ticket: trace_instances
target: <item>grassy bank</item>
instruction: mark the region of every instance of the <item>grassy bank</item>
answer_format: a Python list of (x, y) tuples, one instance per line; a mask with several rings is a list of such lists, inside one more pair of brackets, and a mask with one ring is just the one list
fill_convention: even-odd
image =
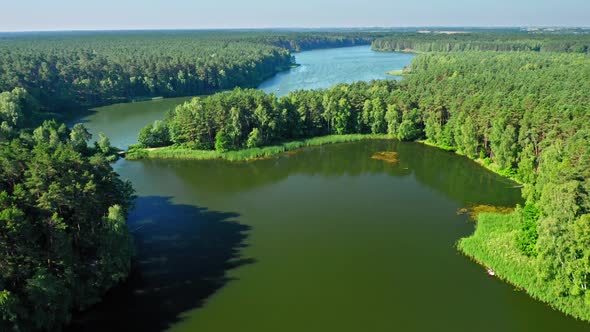
[[(268, 158), (285, 152), (311, 146), (316, 146), (335, 143), (340, 143), (371, 139), (394, 139), (394, 136), (382, 134), (351, 134), (347, 135), (330, 135), (283, 143), (277, 145), (233, 151), (221, 152), (213, 150), (196, 150), (180, 146), (171, 146), (159, 148), (144, 148), (131, 146), (125, 157), (127, 160), (151, 159), (172, 159), (195, 160), (203, 160), (222, 159), (230, 161), (245, 161)], [(521, 183), (517, 178), (498, 169), (493, 165), (487, 164), (482, 160), (476, 159), (474, 161), (483, 167), (493, 172), (511, 179), (516, 182)], [(455, 149), (451, 147), (434, 144), (425, 140), (417, 141), (423, 144), (461, 155)]]
[(388, 135), (374, 135), (353, 134), (349, 135), (331, 135), (284, 143), (278, 145), (234, 151), (220, 152), (212, 150), (195, 150), (187, 148), (174, 146), (150, 149), (136, 148), (132, 148), (127, 152), (126, 159), (132, 160), (143, 159), (170, 159), (199, 160), (222, 159), (230, 161), (244, 161), (268, 158), (286, 152), (301, 148), (336, 143), (349, 142), (370, 139), (393, 139), (393, 137)]
[(515, 238), (520, 226), (519, 211), (509, 214), (496, 214), (488, 213), (480, 214), (474, 234), (466, 238), (461, 239), (458, 243), (458, 249), (478, 263), (495, 271), (497, 277), (523, 290), (532, 297), (543, 302), (547, 303), (556, 309), (572, 316), (590, 322), (590, 307), (585, 303), (584, 298), (572, 296), (566, 297), (555, 294), (552, 290), (555, 286), (550, 282), (545, 282), (538, 279), (536, 271), (536, 259), (525, 256), (517, 248)]
[(434, 147), (447, 151), (454, 152), (458, 154), (455, 148), (450, 146), (435, 144), (427, 140), (418, 140), (417, 142), (419, 143), (433, 147)]

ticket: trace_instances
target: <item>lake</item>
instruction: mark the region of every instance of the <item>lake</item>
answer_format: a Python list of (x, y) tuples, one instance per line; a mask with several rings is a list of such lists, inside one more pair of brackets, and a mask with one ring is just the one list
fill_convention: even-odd
[[(109, 292), (103, 302), (75, 320), (72, 331), (242, 331), (246, 332), (359, 331), (588, 331), (588, 325), (567, 317), (497, 279), (489, 277), (484, 269), (458, 252), (455, 246), (457, 240), (474, 232), (474, 222), (457, 213), (457, 209), (476, 204), (514, 206), (521, 202), (520, 191), (508, 180), (488, 171), (466, 158), (416, 143), (404, 143), (392, 140), (376, 140), (307, 148), (266, 160), (251, 162), (149, 160), (116, 162), (115, 169), (137, 189), (138, 198), (127, 222), (134, 236), (137, 252), (131, 276), (125, 284)], [(91, 128), (109, 133), (115, 146), (129, 144), (141, 126), (182, 99), (109, 106), (99, 110), (88, 119)], [(318, 70), (318, 77), (294, 78), (302, 68), (324, 68), (337, 59), (354, 64), (359, 52), (372, 53), (367, 47), (301, 52), (297, 57), (302, 66), (264, 83), (264, 89), (295, 89), (294, 81), (306, 82), (321, 81), (326, 69)], [(399, 163), (391, 164), (370, 158), (375, 152), (394, 151), (399, 154)], [(389, 54), (392, 58), (392, 68), (374, 70), (375, 75), (407, 65), (398, 61), (397, 54)], [(359, 79), (352, 71), (339, 75), (342, 81)], [(116, 119), (126, 119), (127, 125), (115, 127)], [(330, 76), (329, 85), (337, 83), (339, 78)], [(374, 58), (378, 62), (384, 61), (380, 54)], [(316, 83), (302, 83), (306, 88)]]
[[(295, 54), (297, 62), (300, 66), (278, 74), (274, 77), (262, 83), (259, 89), (281, 96), (285, 95), (290, 91), (305, 89), (328, 88), (338, 83), (380, 79), (400, 79), (387, 74), (388, 71), (402, 69), (412, 61), (414, 54), (373, 52), (368, 45), (343, 48), (307, 51)], [(117, 104), (98, 108), (91, 110), (89, 115), (81, 119), (96, 140), (99, 132), (105, 133), (109, 138), (114, 146), (125, 148), (131, 144), (137, 143), (137, 135), (141, 128), (155, 120), (162, 119), (167, 111), (192, 98), (180, 97), (140, 102)]]
[(338, 83), (351, 83), (357, 81), (367, 81), (383, 79), (400, 79), (387, 74), (391, 70), (402, 69), (412, 61), (414, 55), (405, 53), (394, 53), (374, 52), (367, 46), (358, 46), (341, 49), (325, 49), (309, 51), (296, 54), (296, 59), (299, 67), (278, 74), (274, 77), (262, 83), (259, 88), (269, 93), (274, 93), (279, 96), (283, 96), (294, 90), (327, 89)]

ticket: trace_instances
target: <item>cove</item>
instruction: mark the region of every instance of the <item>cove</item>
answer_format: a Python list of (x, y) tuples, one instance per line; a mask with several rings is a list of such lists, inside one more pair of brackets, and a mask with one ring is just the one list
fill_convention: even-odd
[[(364, 141), (315, 147), (261, 161), (234, 163), (213, 160), (200, 162), (166, 160), (120, 161), (114, 166), (123, 178), (131, 180), (139, 197), (129, 219), (129, 226), (135, 238), (137, 254), (129, 281), (109, 293), (103, 302), (75, 320), (71, 330), (78, 331), (293, 331), (554, 331), (586, 331), (587, 324), (571, 319), (498, 280), (487, 276), (484, 269), (460, 254), (455, 248), (456, 240), (473, 233), (474, 224), (456, 210), (471, 204), (511, 206), (521, 202), (520, 193), (511, 182), (482, 168), (468, 159), (424, 145), (391, 141)], [(122, 108), (109, 114), (113, 119), (100, 123), (89, 117), (87, 124), (110, 135), (114, 145), (122, 147), (134, 141), (138, 128), (152, 121), (143, 109), (152, 109), (156, 119), (176, 102), (166, 100), (110, 106)], [(297, 59), (303, 66), (270, 80), (264, 89), (281, 89), (307, 62)], [(397, 152), (399, 163), (391, 164), (370, 157), (381, 151)], [(129, 106), (129, 122), (115, 130), (115, 124)], [(351, 48), (308, 52), (339, 52), (345, 62)], [(342, 73), (340, 80), (350, 79), (350, 73)], [(309, 88), (312, 83), (301, 83), (299, 88)], [(99, 109), (93, 116), (101, 116), (103, 109)], [(330, 80), (328, 86), (339, 82)]]

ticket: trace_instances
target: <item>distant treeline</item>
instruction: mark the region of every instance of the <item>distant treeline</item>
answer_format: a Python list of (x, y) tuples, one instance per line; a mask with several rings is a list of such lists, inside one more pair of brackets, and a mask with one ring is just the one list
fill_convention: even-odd
[(145, 128), (140, 135), (140, 142), (147, 146), (181, 145), (189, 148), (225, 150), (249, 148), (319, 135), (362, 133), (388, 133), (404, 140), (424, 139), (435, 145), (453, 150), (489, 165), (502, 173), (516, 178), (526, 184), (523, 193), (527, 201), (523, 214), (522, 228), (514, 239), (523, 255), (529, 256), (538, 271), (535, 282), (543, 282), (543, 293), (535, 295), (578, 317), (590, 320), (590, 306), (583, 304), (590, 296), (587, 289), (590, 282), (590, 173), (590, 57), (579, 54), (525, 52), (521, 53), (467, 52), (420, 55), (413, 63), (408, 77), (401, 82), (383, 81), (337, 85), (327, 90), (298, 91), (281, 98), (255, 90), (238, 90), (192, 100), (170, 112), (164, 122), (159, 121)]
[(284, 48), (291, 50), (289, 51), (297, 52), (316, 49), (327, 48), (347, 47), (352, 46), (369, 45), (377, 38), (387, 35), (386, 33), (346, 33), (342, 34), (312, 33), (292, 33), (292, 34), (267, 38), (267, 42), (273, 45)]
[(373, 49), (380, 51), (434, 52), (490, 51), (523, 51), (546, 52), (590, 53), (590, 34), (536, 34), (514, 33), (461, 33), (451, 34), (429, 33), (398, 33), (374, 41), (372, 45)]

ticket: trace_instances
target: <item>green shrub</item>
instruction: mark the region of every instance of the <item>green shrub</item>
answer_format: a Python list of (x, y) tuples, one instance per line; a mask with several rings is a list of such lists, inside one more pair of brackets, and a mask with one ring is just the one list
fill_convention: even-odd
[(158, 147), (166, 146), (171, 143), (170, 136), (169, 128), (165, 122), (160, 120), (156, 120), (153, 124), (149, 124), (140, 130), (138, 137), (138, 141), (142, 146), (151, 148)]

